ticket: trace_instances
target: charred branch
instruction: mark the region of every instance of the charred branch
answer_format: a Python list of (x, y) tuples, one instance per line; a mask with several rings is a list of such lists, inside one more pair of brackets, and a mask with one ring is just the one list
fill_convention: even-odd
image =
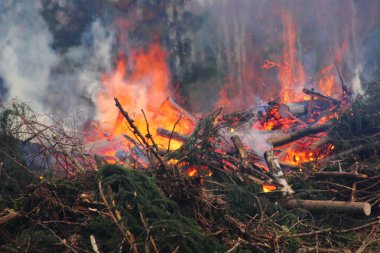
[(319, 98), (320, 99), (333, 103), (335, 105), (339, 105), (340, 103), (340, 101), (336, 99), (326, 96), (320, 93), (316, 92), (313, 90), (303, 89), (303, 92), (308, 95)]

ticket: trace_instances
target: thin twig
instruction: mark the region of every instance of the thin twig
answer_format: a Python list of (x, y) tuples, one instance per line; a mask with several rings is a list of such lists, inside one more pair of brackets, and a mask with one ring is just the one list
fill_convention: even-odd
[(130, 246), (131, 246), (134, 253), (138, 253), (137, 247), (136, 246), (134, 242), (135, 242), (135, 240), (133, 234), (122, 225), (118, 220), (115, 215), (112, 211), (110, 206), (106, 198), (102, 189), (102, 183), (100, 180), (98, 183), (98, 187), (100, 195), (111, 217), (116, 225), (122, 233), (127, 240)]
[(160, 163), (163, 169), (164, 167), (165, 169), (165, 165), (162, 159), (158, 153), (153, 149), (151, 147), (147, 141), (138, 129), (134, 123), (134, 121), (132, 120), (127, 112), (125, 112), (122, 106), (116, 97), (113, 99), (115, 100), (115, 104), (118, 108), (120, 112), (125, 118), (133, 130), (133, 132), (143, 143), (146, 146), (147, 150), (150, 150)]
[(175, 128), (182, 118), (182, 115), (180, 115), (178, 119), (173, 126), (173, 129), (172, 129), (168, 143), (168, 147), (167, 150), (169, 153), (171, 141), (173, 137), (173, 135)]

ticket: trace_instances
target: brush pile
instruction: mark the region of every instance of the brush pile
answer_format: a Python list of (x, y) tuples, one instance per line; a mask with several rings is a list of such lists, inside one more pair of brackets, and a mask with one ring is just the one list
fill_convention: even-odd
[[(109, 164), (104, 158), (87, 154), (78, 137), (60, 122), (41, 124), (25, 105), (15, 103), (1, 112), (0, 189), (0, 252), (243, 252), (377, 252), (380, 245), (380, 222), (378, 216), (380, 201), (380, 115), (378, 111), (380, 98), (380, 81), (369, 84), (366, 94), (347, 104), (345, 98), (335, 100), (313, 91), (307, 91), (312, 99), (298, 104), (285, 104), (273, 103), (259, 109), (224, 115), (220, 109), (198, 120), (192, 135), (184, 136), (171, 129), (159, 129), (158, 134), (183, 143), (178, 150), (158, 146), (149, 130), (149, 118), (146, 125), (148, 134), (143, 134), (117, 100), (116, 104), (132, 132), (124, 137), (133, 144), (133, 148), (120, 155), (117, 164)], [(243, 133), (253, 128), (258, 130), (257, 121), (268, 133), (270, 146), (260, 153), (249, 144)], [(310, 153), (306, 147), (316, 152), (302, 157), (300, 151)], [(31, 152), (32, 146), (39, 152)], [(289, 149), (293, 152), (289, 159)]]

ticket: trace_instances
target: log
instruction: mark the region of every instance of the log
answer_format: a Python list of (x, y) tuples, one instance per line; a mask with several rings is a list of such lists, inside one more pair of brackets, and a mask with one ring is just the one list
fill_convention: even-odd
[(279, 107), (279, 112), (280, 116), (286, 118), (289, 113), (293, 115), (296, 114), (304, 114), (306, 111), (306, 103), (302, 102), (300, 103), (295, 103), (281, 104)]
[(258, 167), (248, 161), (248, 155), (243, 145), (239, 136), (235, 135), (231, 137), (232, 141), (238, 154), (242, 164), (245, 169), (249, 170), (252, 175), (249, 175), (248, 178), (254, 181), (259, 184), (270, 183), (274, 182), (272, 181), (274, 180), (263, 172), (260, 171)]
[(335, 171), (318, 171), (320, 172), (316, 172), (312, 173), (312, 175), (319, 178), (323, 177), (342, 178), (348, 179), (359, 180), (368, 178), (368, 175), (360, 173), (343, 172)]
[(281, 104), (279, 107), (278, 111), (281, 117), (287, 119), (292, 119), (304, 125), (308, 125), (306, 123), (299, 119), (293, 114), (298, 113), (300, 114), (305, 112), (305, 109), (303, 104), (298, 104), (292, 103), (294, 104)]
[(336, 99), (326, 96), (320, 93), (316, 92), (313, 90), (309, 90), (304, 88), (303, 91), (306, 94), (326, 101), (331, 102), (335, 105), (339, 105), (340, 103), (340, 101)]
[(3, 210), (8, 213), (7, 214), (1, 215), (0, 218), (0, 225), (2, 225), (12, 220), (22, 216), (21, 214), (12, 209), (5, 208), (7, 209)]
[(174, 131), (170, 131), (166, 129), (162, 128), (157, 128), (156, 134), (159, 136), (167, 138), (172, 138), (170, 139), (176, 140), (181, 142), (185, 142), (186, 140), (189, 136), (185, 135), (182, 134)]
[(166, 107), (170, 108), (176, 111), (181, 115), (184, 116), (190, 120), (196, 125), (198, 122), (198, 120), (190, 113), (174, 101), (172, 98), (168, 97), (167, 98), (160, 106), (160, 107), (164, 112)]
[(326, 131), (330, 127), (331, 123), (330, 124), (329, 122), (322, 125), (315, 125), (295, 131), (295, 132), (284, 134), (282, 134), (278, 136), (273, 136), (268, 139), (267, 142), (275, 147), (281, 146), (302, 138), (308, 135), (314, 134)]
[(248, 154), (246, 152), (239, 136), (237, 135), (235, 135), (231, 137), (231, 141), (232, 141), (239, 155), (240, 159), (244, 160), (248, 158)]
[(281, 203), (284, 207), (289, 209), (300, 208), (306, 209), (312, 212), (342, 212), (356, 214), (364, 214), (368, 217), (371, 213), (371, 205), (366, 202), (350, 202), (342, 201), (320, 200), (307, 200), (293, 199), (289, 199)]
[(372, 143), (370, 143), (362, 144), (355, 147), (341, 152), (337, 154), (332, 155), (332, 156), (317, 160), (308, 162), (303, 164), (303, 165), (314, 164), (316, 163), (319, 164), (327, 163), (331, 161), (340, 160), (345, 158), (353, 154), (369, 150), (373, 150), (375, 148), (380, 147), (380, 141), (376, 141)]
[(278, 160), (274, 155), (273, 150), (271, 150), (264, 153), (264, 157), (267, 164), (269, 168), (270, 172), (276, 180), (278, 184), (282, 186), (281, 189), (284, 195), (291, 195), (295, 194), (291, 187), (288, 183), (285, 177), (281, 167)]

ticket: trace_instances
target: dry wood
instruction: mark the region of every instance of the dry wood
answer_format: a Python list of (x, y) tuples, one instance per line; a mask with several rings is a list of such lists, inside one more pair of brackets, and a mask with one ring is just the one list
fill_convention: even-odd
[[(292, 119), (304, 125), (308, 125), (307, 124), (295, 116), (293, 113), (303, 113), (305, 110), (303, 105), (299, 106), (298, 107), (293, 104), (291, 105), (295, 108), (292, 109), (294, 112), (292, 112), (290, 107), (289, 108), (290, 103), (289, 105), (285, 104), (281, 104), (278, 109), (279, 113), (282, 118), (291, 119)], [(303, 107), (303, 111), (302, 109)]]
[(0, 225), (4, 224), (12, 220), (22, 216), (22, 215), (14, 210), (10, 209), (5, 209), (4, 211), (8, 212), (7, 213), (7, 214), (0, 216)]
[(362, 144), (350, 149), (346, 150), (334, 155), (321, 159), (320, 159), (306, 163), (304, 164), (312, 164), (319, 163), (317, 164), (327, 163), (331, 161), (340, 160), (346, 158), (346, 157), (356, 153), (362, 152), (368, 150), (374, 149), (375, 148), (380, 147), (380, 141), (376, 141), (371, 143)]
[(264, 157), (267, 164), (269, 168), (270, 172), (276, 180), (278, 184), (282, 185), (281, 190), (285, 195), (290, 195), (294, 194), (294, 192), (288, 183), (285, 177), (281, 167), (278, 160), (274, 155), (273, 149), (264, 153)]
[(162, 128), (157, 128), (156, 134), (159, 136), (167, 138), (171, 138), (171, 139), (183, 142), (185, 142), (188, 137), (187, 135), (184, 135), (180, 133), (174, 131), (170, 131), (166, 129)]
[(239, 136), (237, 135), (235, 135), (231, 137), (231, 139), (239, 155), (240, 159), (244, 160), (248, 158), (248, 155), (245, 150), (241, 140)]
[(311, 98), (309, 102), (308, 107), (307, 113), (308, 117), (312, 116), (313, 109), (314, 105), (314, 97), (315, 96), (311, 95)]
[(360, 173), (348, 172), (330, 171), (321, 171), (317, 172), (313, 172), (312, 175), (316, 177), (324, 177), (339, 178), (352, 179), (357, 180), (364, 179), (368, 178), (368, 175)]
[(133, 130), (133, 132), (140, 140), (145, 146), (147, 150), (150, 150), (160, 163), (163, 169), (164, 167), (165, 169), (165, 165), (160, 155), (158, 154), (158, 150), (154, 150), (147, 141), (138, 129), (134, 123), (134, 121), (132, 120), (127, 112), (125, 112), (122, 106), (116, 97), (113, 99), (115, 100), (115, 104), (118, 108), (120, 112), (125, 118)]
[(302, 138), (309, 135), (318, 133), (326, 131), (330, 127), (331, 123), (326, 123), (322, 125), (315, 125), (295, 131), (295, 132), (284, 134), (271, 136), (267, 141), (267, 142), (275, 147), (281, 146), (292, 142)]
[(331, 249), (316, 247), (304, 247), (297, 249), (296, 253), (352, 253), (352, 251), (348, 249)]
[(180, 116), (181, 115), (184, 116), (190, 120), (195, 124), (199, 123), (198, 122), (198, 121), (192, 114), (187, 111), (173, 100), (172, 98), (168, 97), (167, 98), (161, 105), (161, 107), (165, 107), (166, 104), (170, 106), (171, 108), (176, 110)]
[(255, 166), (247, 160), (248, 156), (248, 155), (243, 145), (239, 136), (235, 135), (231, 137), (231, 139), (237, 152), (238, 152), (240, 160), (241, 160), (243, 167), (250, 171), (253, 175), (248, 175), (249, 179), (254, 181), (259, 184), (270, 183), (272, 183), (273, 179), (264, 173), (262, 172)]
[(313, 90), (303, 89), (303, 92), (308, 95), (313, 96), (326, 101), (331, 102), (335, 105), (339, 105), (340, 103), (340, 101), (330, 97), (324, 95), (320, 93), (316, 92)]
[(320, 200), (306, 200), (292, 199), (288, 199), (282, 203), (283, 206), (290, 209), (297, 208), (303, 208), (308, 210), (312, 212), (321, 212), (325, 211), (330, 212), (343, 212), (357, 214), (364, 214), (368, 217), (371, 213), (371, 205), (366, 202), (350, 202), (342, 201)]
[(100, 180), (98, 183), (98, 189), (101, 197), (104, 203), (107, 208), (108, 212), (111, 217), (113, 221), (116, 225), (120, 231), (126, 239), (129, 244), (131, 248), (133, 253), (138, 253), (137, 247), (135, 243), (135, 238), (133, 234), (121, 223), (117, 217), (117, 214), (114, 214), (114, 213), (107, 200), (102, 189), (102, 183)]

